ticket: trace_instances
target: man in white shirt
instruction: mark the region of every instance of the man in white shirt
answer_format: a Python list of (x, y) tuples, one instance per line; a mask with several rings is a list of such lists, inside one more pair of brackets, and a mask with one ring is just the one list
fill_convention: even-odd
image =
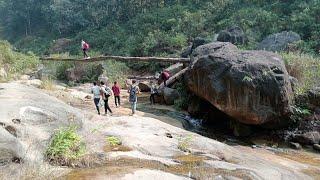
[(100, 101), (101, 89), (97, 84), (95, 81), (93, 84), (94, 85), (91, 89), (91, 93), (93, 93), (94, 98), (94, 102), (99, 115), (100, 115), (99, 103)]

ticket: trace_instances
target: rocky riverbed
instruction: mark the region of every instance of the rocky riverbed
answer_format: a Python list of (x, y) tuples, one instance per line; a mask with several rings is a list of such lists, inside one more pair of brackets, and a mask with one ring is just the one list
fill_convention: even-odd
[[(318, 179), (320, 172), (320, 156), (302, 151), (284, 150), (279, 151), (271, 148), (236, 145), (230, 146), (220, 142), (183, 129), (178, 123), (174, 126), (164, 120), (173, 121), (173, 119), (145, 112), (138, 112), (137, 116), (129, 116), (130, 111), (125, 104), (122, 108), (114, 108), (114, 116), (110, 117), (96, 115), (89, 94), (85, 94), (84, 89), (60, 87), (53, 91), (45, 91), (29, 85), (14, 82), (0, 84), (0, 120), (2, 127), (0, 131), (0, 177), (4, 179), (12, 178), (27, 179), (50, 179), (54, 178), (71, 179), (195, 179)], [(50, 165), (45, 158), (44, 153), (54, 132), (59, 128), (75, 124), (79, 127), (78, 132), (82, 137), (86, 145), (86, 156), (90, 157), (87, 161), (75, 165), (75, 167), (62, 167)], [(109, 148), (106, 139), (109, 135), (121, 139), (121, 146), (116, 148)]]

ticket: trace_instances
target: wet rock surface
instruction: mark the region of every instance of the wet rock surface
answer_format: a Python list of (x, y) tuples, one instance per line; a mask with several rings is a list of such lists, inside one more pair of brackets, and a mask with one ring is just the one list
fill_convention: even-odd
[(247, 124), (263, 124), (270, 127), (280, 126), (287, 123), (285, 118), (289, 115), (292, 93), (292, 89), (288, 74), (282, 59), (276, 54), (264, 51), (242, 51), (230, 43), (217, 42), (204, 45), (199, 47), (193, 52), (192, 63), (189, 70), (186, 74), (187, 85), (192, 92), (198, 96), (206, 100), (223, 112), (241, 122)]
[[(4, 103), (0, 105), (0, 120), (5, 126), (12, 125), (22, 134), (16, 137), (0, 126), (0, 159), (7, 162), (5, 168), (14, 160), (19, 161), (21, 165), (17, 166), (20, 173), (28, 163), (37, 164), (42, 167), (46, 167), (43, 155), (49, 140), (55, 129), (75, 123), (79, 128), (79, 133), (83, 138), (89, 153), (97, 153), (106, 159), (106, 165), (96, 171), (92, 169), (80, 169), (77, 178), (86, 177), (92, 179), (97, 178), (116, 177), (120, 179), (125, 176), (132, 178), (141, 177), (149, 177), (153, 174), (158, 174), (160, 178), (168, 177), (181, 179), (190, 178), (196, 179), (220, 177), (224, 178), (228, 177), (256, 179), (312, 179), (302, 171), (313, 166), (301, 163), (277, 156), (271, 152), (242, 146), (233, 147), (168, 124), (151, 117), (146, 113), (137, 111), (137, 116), (128, 116), (130, 110), (126, 108), (115, 109), (114, 117), (96, 116), (92, 102), (85, 107), (86, 111), (74, 108), (38, 89), (28, 86), (12, 83), (7, 84), (0, 84), (0, 88), (4, 88), (0, 96)], [(114, 136), (120, 138), (122, 146), (129, 147), (124, 151), (105, 151), (106, 141), (106, 136)], [(11, 121), (16, 118), (21, 120), (21, 124), (15, 124)], [(187, 149), (191, 157), (187, 157), (183, 149)], [(143, 166), (143, 172), (135, 173), (135, 172)], [(58, 172), (53, 175), (60, 175)]]
[(316, 131), (311, 131), (313, 132), (307, 132), (302, 134), (298, 134), (293, 136), (293, 140), (295, 140), (295, 141), (305, 145), (309, 145), (318, 144), (320, 141), (320, 133)]

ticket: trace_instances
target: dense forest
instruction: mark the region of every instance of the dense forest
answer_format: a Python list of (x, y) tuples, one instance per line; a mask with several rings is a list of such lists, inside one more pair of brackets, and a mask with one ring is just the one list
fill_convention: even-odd
[(79, 54), (79, 44), (82, 39), (88, 41), (94, 51), (105, 54), (141, 56), (154, 55), (163, 56), (176, 55), (196, 37), (201, 37), (210, 40), (214, 39), (216, 33), (231, 26), (236, 25), (241, 27), (248, 37), (249, 41), (243, 48), (252, 49), (267, 35), (285, 30), (298, 32), (304, 41), (299, 44), (301, 50), (308, 53), (318, 54), (320, 47), (320, 0), (272, 0), (268, 1), (260, 0), (145, 0), (48, 0), (0, 0), (0, 35), (2, 39), (6, 39), (18, 49), (24, 52), (32, 51), (37, 54), (47, 53), (54, 40), (61, 38), (70, 38), (72, 42), (67, 50), (72, 54)]

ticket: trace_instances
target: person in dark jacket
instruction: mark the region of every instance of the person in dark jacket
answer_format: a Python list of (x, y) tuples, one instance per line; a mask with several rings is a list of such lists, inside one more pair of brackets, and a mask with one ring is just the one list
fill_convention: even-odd
[(105, 115), (107, 115), (108, 110), (111, 114), (111, 116), (113, 112), (112, 111), (108, 103), (109, 98), (112, 94), (112, 90), (107, 86), (106, 86), (104, 82), (99, 83), (101, 84), (101, 89), (103, 93), (103, 97), (105, 110)]

